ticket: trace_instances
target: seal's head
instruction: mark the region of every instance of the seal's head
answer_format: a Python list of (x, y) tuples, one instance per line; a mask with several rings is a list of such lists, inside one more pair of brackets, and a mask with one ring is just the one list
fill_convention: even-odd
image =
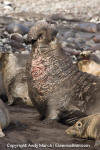
[(83, 129), (84, 127), (82, 126), (85, 126), (85, 122), (84, 122), (81, 120), (80, 120), (76, 122), (73, 126), (69, 127), (66, 131), (67, 134), (70, 135), (81, 137), (82, 133), (83, 133)]
[(87, 138), (94, 139), (96, 140), (96, 144), (94, 145), (98, 145), (99, 144), (100, 146), (100, 114), (95, 114), (93, 115), (92, 115), (82, 118), (78, 121), (72, 126), (67, 129), (66, 132), (68, 135), (71, 135), (83, 138)]
[(47, 44), (51, 42), (56, 37), (57, 31), (54, 26), (49, 24), (45, 21), (41, 21), (37, 22), (33, 27), (32, 26), (28, 34), (28, 42), (32, 43), (33, 44), (38, 41), (39, 41), (39, 43)]

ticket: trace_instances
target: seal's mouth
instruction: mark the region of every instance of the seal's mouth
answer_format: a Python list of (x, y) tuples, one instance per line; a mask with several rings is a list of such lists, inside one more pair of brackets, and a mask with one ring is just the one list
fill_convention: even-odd
[(77, 137), (76, 134), (75, 128), (74, 130), (72, 125), (71, 127), (69, 127), (66, 131), (65, 129), (66, 134), (70, 136)]
[(34, 43), (38, 40), (31, 39), (33, 40), (27, 40), (24, 42), (28, 45), (30, 44), (34, 45)]
[(30, 44), (34, 45), (35, 44), (37, 40), (32, 39), (30, 43)]

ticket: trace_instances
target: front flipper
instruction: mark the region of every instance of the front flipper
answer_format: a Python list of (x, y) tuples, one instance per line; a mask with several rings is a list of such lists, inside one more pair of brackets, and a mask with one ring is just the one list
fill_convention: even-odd
[(13, 105), (14, 101), (14, 97), (13, 99), (12, 96), (8, 96), (8, 100), (7, 104), (8, 106)]
[(96, 147), (100, 147), (100, 139), (96, 139), (94, 147), (95, 146)]
[(60, 111), (59, 117), (59, 121), (63, 123), (64, 124), (68, 125), (72, 125), (76, 123), (80, 118), (88, 116), (86, 114), (78, 110), (72, 110), (68, 111), (66, 110), (61, 112)]
[(5, 135), (2, 130), (0, 126), (0, 138), (5, 136)]

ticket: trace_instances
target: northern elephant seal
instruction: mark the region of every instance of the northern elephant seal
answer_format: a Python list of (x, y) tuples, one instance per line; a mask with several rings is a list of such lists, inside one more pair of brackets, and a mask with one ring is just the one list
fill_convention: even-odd
[[(87, 113), (92, 104), (92, 107), (98, 100), (99, 102), (100, 94), (99, 90), (100, 86), (100, 78), (83, 72), (79, 71), (77, 65), (72, 63), (71, 57), (70, 57), (66, 54), (65, 54), (59, 41), (56, 36), (57, 32), (54, 26), (51, 25), (46, 22), (42, 21), (37, 23), (30, 29), (28, 36), (28, 40), (32, 43), (32, 51), (30, 54), (29, 60), (28, 61), (26, 70), (27, 74), (28, 84), (29, 94), (32, 101), (39, 112), (41, 116), (41, 118), (54, 119), (58, 120), (63, 118), (62, 116), (63, 114), (67, 117), (63, 117), (70, 120), (67, 123), (72, 122), (75, 120), (77, 120), (79, 116), (73, 113), (75, 112), (81, 112), (76, 114)], [(70, 119), (68, 114), (70, 114), (71, 118), (72, 119)], [(65, 113), (61, 113), (64, 111)]]

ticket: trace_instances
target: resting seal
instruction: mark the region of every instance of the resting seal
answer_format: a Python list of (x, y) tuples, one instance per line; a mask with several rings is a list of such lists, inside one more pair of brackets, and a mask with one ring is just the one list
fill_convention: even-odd
[(99, 144), (100, 146), (100, 114), (95, 114), (93, 115), (92, 115), (82, 118), (78, 121), (72, 126), (67, 129), (66, 132), (69, 136), (70, 135), (76, 136), (82, 138), (91, 138), (96, 140), (95, 146), (96, 145), (98, 145)]

